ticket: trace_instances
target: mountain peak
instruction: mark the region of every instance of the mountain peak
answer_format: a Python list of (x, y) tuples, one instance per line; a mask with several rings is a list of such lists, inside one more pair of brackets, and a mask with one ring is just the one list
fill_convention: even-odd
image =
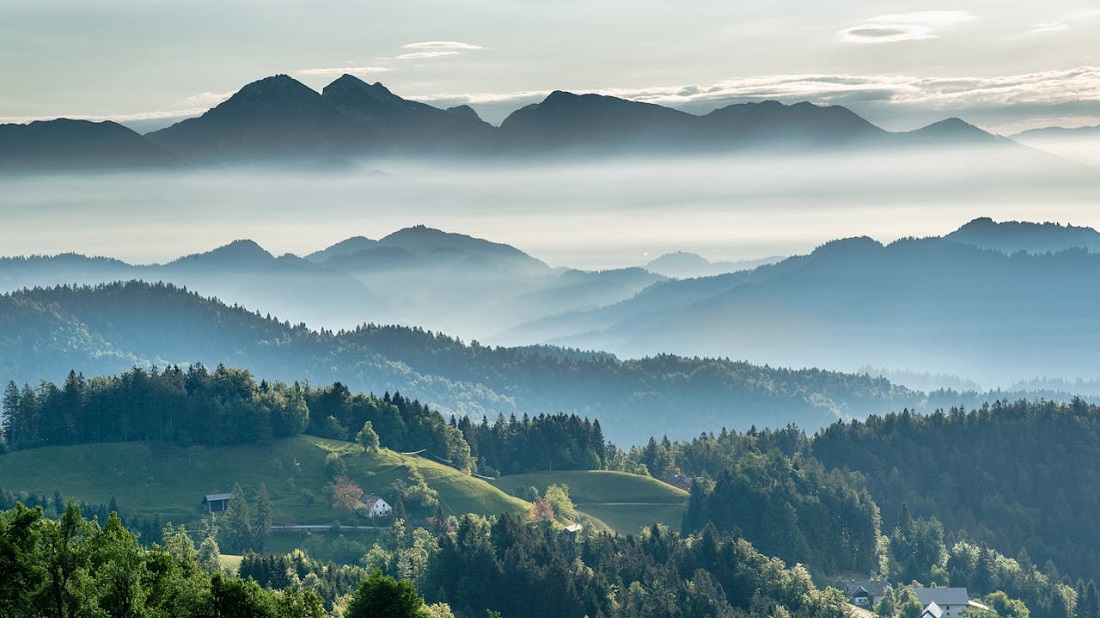
[(987, 132), (956, 117), (952, 117), (931, 124), (917, 130), (909, 132), (909, 135), (931, 141), (949, 141), (977, 144), (990, 144), (1002, 142), (1002, 138)]
[(273, 255), (264, 249), (254, 241), (247, 239), (239, 239), (207, 252), (189, 255), (178, 259), (169, 264), (180, 265), (186, 264), (193, 265), (200, 264), (207, 265), (213, 263), (223, 266), (229, 266), (238, 267), (248, 265), (257, 265), (266, 263), (275, 259)]
[(335, 256), (344, 256), (353, 255), (361, 251), (372, 249), (378, 245), (378, 241), (361, 236), (355, 236), (334, 244), (322, 250), (317, 251), (305, 256), (305, 259), (316, 263), (320, 263)]
[(447, 112), (470, 120), (475, 120), (479, 122), (485, 122), (474, 109), (468, 105), (463, 104), (463, 105), (454, 106), (446, 109)]
[(53, 120), (37, 121), (26, 124), (0, 124), (0, 170), (9, 171), (33, 169), (48, 170), (77, 169), (99, 169), (115, 167), (170, 167), (178, 165), (179, 161), (174, 155), (150, 142), (129, 128), (112, 121), (96, 122), (63, 118)]
[(232, 108), (236, 106), (263, 107), (280, 107), (291, 105), (298, 108), (313, 107), (320, 101), (320, 94), (304, 84), (285, 74), (279, 74), (248, 83), (227, 100), (211, 111), (221, 108)]
[(547, 268), (544, 263), (516, 248), (506, 244), (498, 243), (462, 234), (443, 231), (420, 224), (399, 230), (379, 240), (379, 245), (386, 247), (395, 247), (420, 255), (447, 253), (464, 255), (470, 257), (501, 259), (528, 267), (543, 269)]
[(1041, 223), (1014, 221), (995, 222), (991, 217), (980, 217), (969, 222), (944, 237), (945, 239), (982, 248), (996, 250), (1008, 253), (1023, 251), (1034, 253), (1057, 252), (1076, 248), (1096, 252), (1100, 251), (1100, 233), (1093, 228), (1059, 224), (1050, 222)]

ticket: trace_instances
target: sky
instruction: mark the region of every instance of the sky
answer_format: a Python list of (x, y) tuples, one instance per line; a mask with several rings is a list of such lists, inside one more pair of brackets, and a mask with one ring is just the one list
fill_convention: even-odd
[(775, 0), (766, 4), (702, 0), (416, 0), (392, 3), (319, 0), (4, 0), (0, 5), (0, 123), (62, 116), (120, 120), (142, 130), (206, 110), (249, 82), (283, 72), (319, 89), (346, 71), (370, 82), (380, 81), (399, 95), (441, 106), (469, 103), (491, 122), (499, 123), (509, 112), (556, 89), (610, 94), (702, 112), (735, 102), (769, 99), (844, 104), (885, 129), (908, 130), (954, 115), (1002, 135), (1037, 126), (1100, 125), (1100, 9), (1094, 0), (1052, 0), (1042, 3), (963, 0), (937, 5), (924, 2), (868, 0), (830, 3), (808, 0)]

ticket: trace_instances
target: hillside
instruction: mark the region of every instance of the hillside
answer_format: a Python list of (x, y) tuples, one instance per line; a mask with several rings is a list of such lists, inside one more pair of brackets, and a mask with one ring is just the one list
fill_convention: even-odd
[[(1071, 379), (1089, 377), (1084, 368), (1098, 365), (1097, 316), (1089, 309), (1096, 300), (1100, 256), (1077, 247), (1050, 254), (1006, 253), (940, 238), (903, 239), (886, 245), (864, 237), (830, 241), (810, 253), (747, 272), (694, 280), (664, 282), (616, 305), (540, 321), (520, 329), (559, 345), (601, 349), (627, 356), (667, 353), (719, 356), (732, 354), (755, 363), (847, 369), (868, 365), (959, 375), (984, 384), (1007, 384), (1045, 374)], [(994, 229), (998, 245), (1031, 248), (1016, 238), (1010, 225)], [(1061, 229), (1062, 243), (1074, 230)]]
[[(562, 411), (600, 419), (606, 437), (621, 445), (640, 443), (655, 435), (686, 437), (719, 427), (778, 426), (793, 422), (810, 429), (825, 426), (837, 418), (925, 405), (926, 396), (868, 376), (821, 371), (779, 369), (726, 360), (665, 356), (625, 361), (606, 354), (581, 354), (549, 347), (491, 348), (416, 329), (370, 326), (342, 333), (320, 332), (282, 322), (169, 286), (129, 283), (90, 288), (60, 288), (26, 291), (0, 296), (0, 336), (0, 380), (36, 384), (43, 379), (60, 382), (72, 369), (89, 376), (119, 373), (136, 364), (221, 364), (249, 368), (257, 378), (328, 385), (338, 381), (356, 391), (381, 393), (399, 391), (441, 410), (474, 417)], [(683, 408), (695, 411), (689, 418), (681, 413)]]
[(655, 523), (663, 524), (674, 530), (680, 529), (688, 498), (687, 492), (649, 477), (613, 471), (548, 471), (504, 476), (492, 481), (492, 485), (513, 496), (525, 496), (533, 487), (542, 495), (550, 484), (567, 485), (570, 497), (579, 511), (597, 518), (620, 534), (633, 534)]
[[(526, 504), (471, 476), (423, 458), (404, 456), (385, 449), (370, 455), (354, 444), (307, 436), (300, 436), (268, 443), (215, 448), (198, 446), (182, 447), (160, 443), (116, 443), (30, 449), (0, 455), (0, 489), (51, 496), (55, 490), (65, 496), (94, 504), (104, 504), (114, 498), (124, 516), (159, 517), (161, 521), (184, 523), (196, 521), (203, 515), (202, 502), (204, 495), (230, 491), (237, 482), (251, 495), (263, 482), (270, 493), (276, 524), (328, 524), (342, 517), (330, 504), (324, 488), (331, 480), (326, 470), (326, 457), (335, 452), (345, 462), (348, 477), (365, 489), (393, 502), (392, 485), (397, 479), (411, 484), (412, 470), (419, 470), (430, 487), (438, 492), (441, 509), (448, 514), (475, 513), (488, 514), (525, 512)], [(410, 504), (409, 515), (420, 518), (430, 515), (432, 511), (420, 512)]]

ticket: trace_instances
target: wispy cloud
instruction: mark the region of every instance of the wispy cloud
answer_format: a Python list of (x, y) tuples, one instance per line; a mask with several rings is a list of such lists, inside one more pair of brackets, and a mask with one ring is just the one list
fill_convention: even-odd
[(166, 111), (153, 111), (125, 114), (101, 115), (77, 114), (60, 114), (52, 116), (42, 116), (0, 117), (0, 124), (23, 124), (43, 120), (53, 120), (59, 118), (65, 118), (77, 120), (85, 120), (95, 122), (112, 121), (120, 123), (163, 120), (180, 119), (199, 116), (206, 112), (207, 108), (190, 109)]
[[(856, 105), (863, 103), (910, 105), (931, 109), (960, 109), (1020, 105), (1052, 105), (1090, 102), (1100, 104), (1100, 67), (1085, 66), (1073, 69), (993, 77), (928, 77), (893, 75), (804, 74), (765, 76), (725, 81), (709, 85), (677, 85), (629, 89), (599, 89), (583, 91), (669, 106), (718, 106), (732, 103), (773, 99), (789, 102), (807, 100), (820, 104)], [(550, 90), (529, 90), (503, 93), (458, 93), (436, 94), (414, 97), (422, 101), (451, 104), (493, 104), (529, 102), (543, 98)]]
[(450, 50), (452, 51), (433, 51), (415, 52), (398, 55), (393, 58), (395, 60), (418, 60), (457, 55), (462, 52)]
[(305, 69), (294, 72), (299, 75), (318, 76), (328, 76), (348, 74), (353, 75), (360, 75), (392, 72), (396, 69), (390, 67), (378, 66), (358, 66), (354, 67), (341, 67), (321, 68)]
[(417, 42), (401, 45), (402, 49), (424, 50), (439, 51), (466, 51), (479, 50), (484, 49), (480, 46), (454, 41), (427, 41), (423, 42)]
[(936, 38), (938, 30), (974, 20), (974, 16), (966, 11), (923, 11), (911, 13), (890, 14), (874, 17), (862, 24), (839, 31), (843, 41), (854, 43), (884, 43), (920, 40)]
[(1035, 24), (1029, 32), (1032, 33), (1043, 33), (1061, 31), (1067, 30), (1070, 27), (1066, 24), (1061, 22), (1045, 22), (1043, 23)]
[(210, 107), (218, 104), (230, 98), (236, 91), (227, 91), (229, 92), (219, 93), (204, 92), (188, 97), (188, 102), (198, 105), (202, 105)]

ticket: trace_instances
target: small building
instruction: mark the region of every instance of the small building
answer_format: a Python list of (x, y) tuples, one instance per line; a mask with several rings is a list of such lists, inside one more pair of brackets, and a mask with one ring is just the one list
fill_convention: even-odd
[(940, 610), (940, 614), (930, 618), (960, 618), (966, 608), (989, 609), (985, 605), (970, 600), (967, 589), (958, 587), (952, 588), (943, 588), (935, 587), (927, 588), (914, 586), (913, 591), (921, 605), (925, 607), (925, 613), (928, 613), (929, 609)]
[(569, 534), (575, 536), (580, 533), (583, 528), (581, 524), (577, 523), (574, 523), (565, 527), (564, 531)]
[(361, 507), (368, 517), (388, 516), (392, 511), (392, 507), (383, 499), (376, 495), (368, 494), (361, 497)]
[(847, 596), (850, 603), (864, 609), (873, 610), (881, 601), (885, 594), (887, 586), (886, 582), (862, 580), (864, 581), (852, 581), (847, 584)]
[(205, 512), (210, 513), (223, 512), (226, 510), (229, 500), (233, 497), (233, 493), (220, 493), (218, 494), (210, 494), (205, 496), (202, 502)]
[(943, 618), (944, 614), (942, 609), (934, 602), (925, 607), (922, 613), (921, 618)]

